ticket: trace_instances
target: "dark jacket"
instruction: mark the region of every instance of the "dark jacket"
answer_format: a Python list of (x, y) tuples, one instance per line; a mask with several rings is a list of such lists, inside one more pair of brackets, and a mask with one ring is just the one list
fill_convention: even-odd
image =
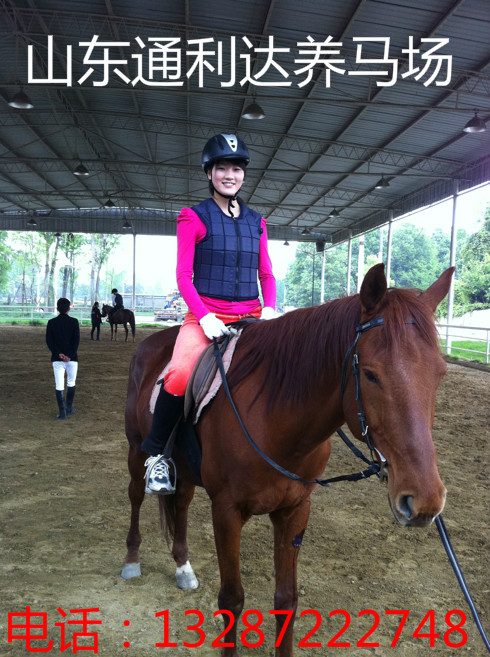
[(209, 199), (192, 208), (206, 227), (206, 237), (196, 245), (195, 250), (193, 283), (200, 295), (232, 301), (243, 301), (257, 299), (259, 295), (257, 278), (258, 274), (260, 239), (262, 231), (261, 225), (262, 217), (244, 204), (240, 204), (240, 215), (235, 219), (224, 214), (214, 200)]
[(115, 309), (118, 309), (123, 307), (123, 299), (121, 294), (117, 293), (114, 298), (114, 305)]
[(100, 309), (96, 309), (92, 311), (91, 316), (91, 321), (93, 326), (97, 326), (101, 324), (102, 320), (101, 313)]
[(67, 314), (59, 314), (56, 318), (50, 319), (47, 324), (46, 331), (46, 343), (51, 352), (51, 361), (60, 361), (59, 354), (61, 353), (67, 356), (73, 361), (78, 361), (77, 351), (80, 340), (79, 321), (75, 318), (71, 317)]

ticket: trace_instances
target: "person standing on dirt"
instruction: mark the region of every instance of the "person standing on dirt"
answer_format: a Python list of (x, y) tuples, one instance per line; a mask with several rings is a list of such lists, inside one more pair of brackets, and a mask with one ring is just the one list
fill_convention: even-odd
[[(245, 205), (238, 197), (250, 159), (247, 147), (241, 139), (232, 134), (218, 134), (207, 141), (202, 153), (202, 167), (208, 180), (211, 197), (191, 208), (183, 208), (177, 220), (177, 279), (179, 290), (189, 309), (178, 335), (171, 360), (155, 405), (152, 428), (140, 447), (149, 457), (146, 461), (146, 493), (170, 494), (175, 490), (169, 475), (169, 464), (162, 453), (173, 428), (183, 411), (185, 390), (195, 364), (200, 354), (214, 339), (230, 333), (226, 325), (247, 317), (270, 319), (275, 316), (276, 284), (268, 251), (268, 244), (265, 219)], [(258, 280), (262, 291), (263, 307), (260, 302)]]
[[(46, 329), (46, 343), (51, 352), (51, 359), (55, 380), (56, 395), (59, 411), (57, 419), (64, 420), (76, 411), (72, 406), (75, 393), (78, 367), (78, 357), (77, 352), (80, 339), (79, 323), (77, 319), (69, 316), (70, 306), (70, 300), (66, 298), (59, 298), (57, 304), (58, 316), (49, 320)], [(65, 371), (67, 379), (66, 404), (64, 394), (65, 382)]]
[(100, 310), (98, 301), (96, 301), (93, 306), (91, 312), (91, 321), (92, 325), (91, 336), (91, 340), (94, 340), (94, 333), (96, 330), (96, 340), (99, 341), (100, 337), (100, 328), (102, 321), (101, 311)]

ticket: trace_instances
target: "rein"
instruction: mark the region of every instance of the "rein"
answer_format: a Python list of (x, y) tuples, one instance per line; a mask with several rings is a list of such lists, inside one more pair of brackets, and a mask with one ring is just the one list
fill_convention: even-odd
[[(293, 480), (308, 484), (317, 484), (324, 487), (328, 487), (332, 483), (343, 481), (357, 481), (368, 478), (373, 475), (380, 477), (380, 470), (387, 463), (380, 452), (375, 447), (369, 433), (361, 397), (357, 348), (357, 343), (361, 335), (369, 329), (383, 324), (383, 318), (379, 317), (356, 327), (356, 338), (348, 350), (344, 360), (341, 384), (341, 399), (343, 396), (345, 385), (347, 365), (353, 350), (356, 349), (353, 359), (353, 369), (356, 385), (356, 396), (359, 406), (358, 418), (361, 424), (362, 436), (366, 439), (366, 443), (370, 451), (372, 460), (368, 460), (364, 455), (349, 439), (340, 428), (337, 433), (354, 454), (369, 466), (361, 472), (324, 479), (307, 480), (289, 471), (278, 464), (268, 456), (263, 451), (255, 442), (248, 432), (240, 416), (232, 398), (222, 360), (221, 352), (216, 338), (213, 339), (215, 356), (225, 392), (232, 408), (247, 439), (256, 452), (272, 467), (282, 474)], [(381, 461), (381, 466), (375, 461), (375, 452)]]

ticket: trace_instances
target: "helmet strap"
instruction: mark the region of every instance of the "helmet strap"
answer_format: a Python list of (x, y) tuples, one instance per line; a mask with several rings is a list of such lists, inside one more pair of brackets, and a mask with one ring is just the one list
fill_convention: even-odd
[(213, 187), (213, 193), (217, 194), (223, 198), (228, 199), (228, 211), (231, 217), (234, 218), (235, 216), (232, 209), (232, 203), (236, 202), (237, 200), (237, 194), (233, 195), (225, 195), (221, 193)]

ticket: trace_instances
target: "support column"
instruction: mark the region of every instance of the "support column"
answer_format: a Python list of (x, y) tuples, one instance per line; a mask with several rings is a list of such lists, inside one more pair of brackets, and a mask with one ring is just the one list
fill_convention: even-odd
[[(459, 186), (459, 181), (455, 179), (453, 186), (452, 224), (451, 229), (450, 258), (449, 266), (455, 266), (456, 262), (456, 215)], [(453, 276), (448, 296), (447, 324), (446, 329), (446, 354), (450, 356), (451, 348), (451, 341), (449, 325), (452, 324), (453, 319), (454, 299), (454, 276)]]
[(359, 238), (358, 262), (358, 273), (357, 288), (357, 292), (359, 293), (362, 283), (364, 276), (364, 254), (365, 236), (361, 235)]
[(348, 249), (347, 273), (347, 280), (346, 291), (347, 295), (350, 295), (351, 285), (351, 277), (352, 255), (352, 232), (353, 231), (349, 230)]
[(323, 249), (322, 252), (322, 260), (321, 281), (321, 294), (320, 303), (323, 304), (325, 300), (325, 249)]
[(392, 245), (392, 237), (393, 215), (393, 210), (390, 210), (389, 213), (388, 236), (387, 243), (386, 268), (386, 275), (388, 286), (390, 285), (391, 273), (391, 267)]
[(133, 272), (132, 281), (133, 289), (132, 302), (133, 312), (136, 313), (136, 278), (136, 234), (137, 233), (133, 232)]

